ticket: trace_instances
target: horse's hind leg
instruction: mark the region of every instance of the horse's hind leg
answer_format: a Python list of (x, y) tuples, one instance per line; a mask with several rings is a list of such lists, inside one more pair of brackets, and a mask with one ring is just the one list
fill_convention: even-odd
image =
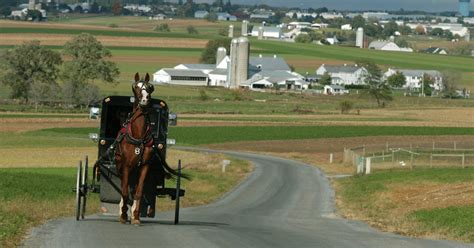
[(129, 178), (129, 171), (128, 167), (123, 167), (121, 184), (121, 188), (122, 194), (121, 201), (119, 207), (119, 219), (122, 224), (125, 224), (128, 220), (128, 214), (127, 216), (128, 208), (128, 204), (127, 206), (129, 195), (129, 182), (128, 184)]
[(132, 209), (132, 224), (137, 225), (141, 224), (140, 223), (140, 215), (141, 201), (143, 194), (143, 189), (145, 180), (148, 170), (149, 166), (148, 164), (144, 164), (140, 169), (139, 174), (139, 179), (134, 198)]

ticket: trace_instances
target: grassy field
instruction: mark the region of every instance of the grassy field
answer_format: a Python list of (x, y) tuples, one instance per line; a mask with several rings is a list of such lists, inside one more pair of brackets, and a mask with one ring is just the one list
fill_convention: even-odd
[(441, 238), (447, 237), (469, 242), (474, 242), (473, 215), (474, 203), (473, 199), (464, 197), (473, 192), (474, 168), (462, 169), (458, 168), (426, 169), (417, 168), (413, 170), (400, 170), (378, 171), (368, 176), (354, 177), (336, 180), (338, 205), (342, 210), (343, 216), (369, 221), (372, 225), (382, 229), (407, 235)]
[[(38, 225), (51, 218), (71, 216), (75, 211), (74, 194), (71, 190), (75, 183), (76, 168), (43, 168), (39, 169), (31, 168), (0, 168), (0, 199), (2, 203), (0, 207), (0, 247), (16, 247), (29, 228)], [(205, 204), (214, 201), (237, 185), (251, 170), (251, 166), (245, 161), (233, 159), (225, 175), (221, 173), (220, 166), (222, 159), (228, 159), (221, 155), (201, 155), (187, 152), (175, 154), (171, 151), (171, 155), (184, 157), (185, 172), (193, 177), (193, 181), (183, 181), (183, 187), (187, 192), (186, 196), (182, 201), (182, 206), (187, 207)], [(91, 194), (88, 203), (88, 214), (98, 212), (99, 202), (97, 195)], [(174, 209), (173, 202), (166, 199), (158, 199), (158, 206), (161, 211)], [(192, 165), (188, 165), (189, 161), (193, 161)], [(170, 183), (169, 187), (174, 186)]]

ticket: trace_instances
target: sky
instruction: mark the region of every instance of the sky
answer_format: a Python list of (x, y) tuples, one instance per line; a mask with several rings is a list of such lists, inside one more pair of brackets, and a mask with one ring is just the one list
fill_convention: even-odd
[[(248, 4), (252, 5), (257, 4), (267, 4), (273, 6), (281, 6), (307, 8), (311, 7), (313, 8), (326, 7), (330, 9), (343, 10), (398, 10), (402, 8), (406, 10), (422, 10), (434, 12), (449, 11), (458, 11), (458, 0), (391, 0), (393, 1), (386, 0), (231, 0), (232, 3)], [(474, 11), (474, 0), (471, 0), (471, 11)]]

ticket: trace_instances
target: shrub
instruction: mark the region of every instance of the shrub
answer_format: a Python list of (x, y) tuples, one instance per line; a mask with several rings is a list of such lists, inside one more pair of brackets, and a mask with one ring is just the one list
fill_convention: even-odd
[(194, 26), (190, 25), (187, 27), (187, 30), (188, 34), (198, 34), (198, 31)]
[(209, 97), (204, 89), (201, 89), (199, 92), (199, 98), (201, 101), (205, 101), (209, 100)]
[(341, 114), (346, 114), (350, 112), (353, 108), (354, 103), (350, 101), (346, 100), (339, 102), (339, 107), (341, 111)]
[(171, 32), (169, 25), (167, 23), (163, 23), (159, 25), (154, 28), (154, 31), (163, 32)]

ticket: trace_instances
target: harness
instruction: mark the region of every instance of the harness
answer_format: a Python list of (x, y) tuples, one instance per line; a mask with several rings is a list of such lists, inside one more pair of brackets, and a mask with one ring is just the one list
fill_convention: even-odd
[[(153, 141), (153, 137), (150, 122), (149, 122), (147, 113), (143, 112), (135, 116), (136, 110), (135, 110), (129, 114), (129, 118), (124, 122), (114, 143), (114, 144), (118, 144), (119, 151), (120, 149), (120, 144), (124, 138), (126, 142), (135, 146), (135, 154), (139, 156), (138, 167), (140, 167), (143, 163), (143, 156), (145, 147), (153, 147), (154, 142)], [(142, 115), (145, 117), (146, 129), (145, 133), (142, 137), (137, 139), (132, 136), (132, 124), (136, 119)], [(136, 107), (139, 108), (141, 107)]]

